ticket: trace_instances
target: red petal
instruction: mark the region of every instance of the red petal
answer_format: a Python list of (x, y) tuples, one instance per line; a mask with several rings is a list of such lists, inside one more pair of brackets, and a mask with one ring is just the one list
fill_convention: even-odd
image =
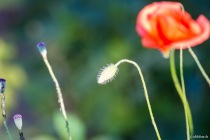
[(146, 35), (144, 34), (151, 31), (152, 30), (150, 25), (147, 23), (150, 23), (148, 18), (150, 14), (154, 14), (158, 12), (163, 12), (161, 11), (167, 9), (178, 10), (182, 10), (182, 5), (180, 3), (176, 2), (155, 2), (151, 4), (148, 4), (150, 5), (144, 7), (139, 13), (137, 17), (136, 28), (137, 33), (141, 36), (142, 36)]
[(175, 42), (167, 46), (169, 48), (181, 49), (180, 48), (181, 45), (183, 50), (184, 49), (185, 49), (189, 47), (193, 47), (198, 45), (202, 43), (208, 39), (210, 34), (209, 35), (210, 30), (210, 26), (209, 21), (204, 15), (200, 15), (197, 19), (196, 21), (200, 26), (202, 30), (201, 34), (200, 34), (196, 36), (186, 40), (180, 41)]

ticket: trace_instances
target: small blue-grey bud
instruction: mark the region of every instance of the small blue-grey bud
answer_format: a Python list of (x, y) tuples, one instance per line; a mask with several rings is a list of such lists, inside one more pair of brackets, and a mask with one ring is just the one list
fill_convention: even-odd
[(39, 51), (43, 57), (46, 57), (47, 51), (46, 46), (44, 42), (41, 42), (37, 44), (37, 47)]
[(6, 80), (2, 78), (0, 78), (0, 93), (4, 93), (6, 85)]

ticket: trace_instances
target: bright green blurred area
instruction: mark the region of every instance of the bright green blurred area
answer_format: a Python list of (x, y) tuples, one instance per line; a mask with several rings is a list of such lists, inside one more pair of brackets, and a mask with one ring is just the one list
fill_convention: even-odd
[[(106, 85), (98, 85), (96, 81), (97, 74), (102, 67), (125, 58), (136, 61), (142, 69), (147, 85), (154, 116), (162, 138), (168, 140), (181, 140), (186, 138), (184, 111), (182, 104), (176, 92), (171, 78), (169, 66), (169, 60), (163, 58), (161, 54), (156, 50), (146, 49), (141, 46), (140, 39), (135, 30), (136, 17), (139, 11), (146, 5), (154, 1), (151, 0), (138, 0), (133, 1), (123, 0), (103, 0), (99, 1), (95, 0), (64, 0), (60, 1), (46, 0), (9, 0), (5, 1), (0, 1), (0, 77), (7, 79), (6, 98), (7, 106), (8, 124), (14, 139), (18, 139), (18, 131), (15, 127), (12, 117), (16, 114), (21, 114), (23, 117), (23, 131), (26, 139), (35, 140), (63, 140), (67, 139), (67, 135), (64, 121), (59, 110), (56, 91), (54, 85), (46, 67), (36, 47), (38, 42), (43, 41), (47, 44), (48, 57), (62, 90), (69, 119), (71, 132), (74, 140), (150, 140), (157, 139), (150, 118), (140, 79), (136, 69), (132, 65), (126, 64), (120, 65), (118, 74), (114, 81)], [(209, 110), (210, 102), (210, 89), (193, 60), (188, 51), (184, 51), (184, 69), (186, 90), (193, 116), (196, 135), (208, 135), (210, 138), (210, 114)], [(210, 20), (210, 1), (203, 0), (197, 1), (183, 0), (182, 2), (186, 10), (191, 13), (194, 20), (201, 12)], [(197, 55), (208, 75), (210, 75), (210, 60), (209, 56), (210, 48), (210, 41), (209, 40), (193, 49)], [(0, 130), (0, 140), (8, 140), (7, 135), (2, 124)], [(179, 65), (177, 60), (177, 71)], [(178, 51), (176, 57), (179, 57)], [(0, 123), (2, 119), (0, 116)]]

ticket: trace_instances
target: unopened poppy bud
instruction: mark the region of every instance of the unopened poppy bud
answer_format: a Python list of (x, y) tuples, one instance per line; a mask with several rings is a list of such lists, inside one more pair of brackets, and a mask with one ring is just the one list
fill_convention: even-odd
[(6, 80), (2, 78), (0, 78), (0, 93), (4, 93), (6, 85)]
[(20, 114), (16, 114), (13, 118), (16, 126), (18, 129), (19, 130), (23, 129), (22, 128), (22, 116)]
[(43, 57), (46, 57), (47, 53), (47, 51), (46, 46), (44, 42), (41, 42), (37, 44), (37, 47), (39, 51)]
[(118, 72), (118, 68), (117, 66), (113, 64), (110, 64), (108, 65), (101, 70), (100, 71), (98, 75), (97, 80), (98, 84), (105, 84), (113, 80), (117, 74)]

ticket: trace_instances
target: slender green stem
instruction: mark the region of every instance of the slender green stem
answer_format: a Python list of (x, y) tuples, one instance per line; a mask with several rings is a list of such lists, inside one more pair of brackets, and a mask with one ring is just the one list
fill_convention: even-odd
[(198, 66), (198, 67), (200, 70), (203, 76), (209, 85), (210, 87), (210, 79), (201, 65), (197, 57), (193, 51), (189, 46), (188, 49), (190, 53), (194, 59), (196, 63)]
[(176, 89), (181, 100), (183, 104), (185, 113), (185, 117), (187, 114), (188, 122), (186, 120), (186, 126), (187, 124), (188, 123), (189, 123), (190, 135), (194, 134), (193, 133), (193, 122), (190, 108), (189, 104), (185, 95), (183, 94), (182, 89), (177, 76), (175, 66), (174, 51), (175, 50), (171, 50), (170, 59), (170, 66), (172, 78)]
[(153, 126), (154, 126), (155, 131), (158, 138), (158, 140), (161, 140), (161, 138), (156, 124), (154, 118), (152, 111), (152, 109), (150, 103), (148, 94), (144, 78), (140, 68), (136, 62), (130, 60), (124, 59), (122, 61), (121, 59), (118, 63), (114, 64), (118, 67), (118, 65), (120, 65), (122, 63), (126, 62), (132, 64), (136, 67), (138, 71), (142, 82), (145, 95), (146, 100), (148, 107), (149, 111)]
[(186, 96), (185, 87), (184, 80), (183, 67), (183, 51), (181, 47), (180, 52), (180, 72), (181, 82), (183, 95)]
[[(183, 66), (183, 53), (182, 48), (181, 46), (180, 53), (180, 72), (181, 82), (183, 95), (186, 99), (185, 86), (184, 81)], [(189, 126), (188, 115), (186, 110), (186, 106), (184, 106), (185, 118), (186, 122), (186, 126), (187, 140), (190, 140), (190, 135)]]
[(8, 128), (6, 120), (6, 116), (3, 116), (4, 121), (3, 119), (4, 123), (4, 125), (7, 133), (10, 140), (14, 140), (13, 139)]

